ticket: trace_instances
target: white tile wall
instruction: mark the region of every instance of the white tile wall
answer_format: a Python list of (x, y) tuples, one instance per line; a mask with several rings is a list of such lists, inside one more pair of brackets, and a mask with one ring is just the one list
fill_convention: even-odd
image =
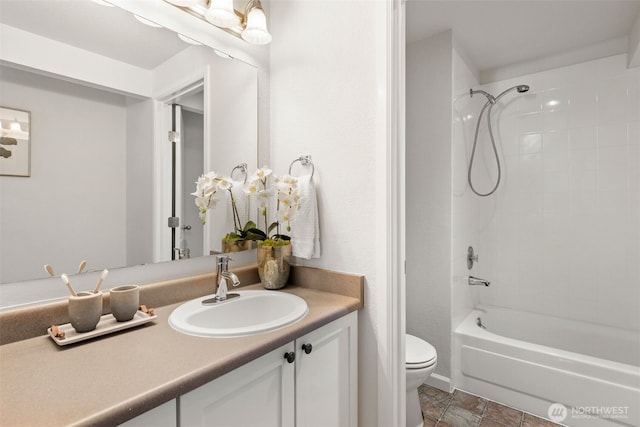
[[(458, 52), (454, 48), (452, 57), (453, 61), (453, 90), (452, 160), (452, 186), (453, 190), (452, 201), (452, 214), (451, 247), (453, 255), (451, 261), (454, 274), (452, 282), (452, 301), (451, 305), (452, 327), (455, 328), (473, 308), (475, 304), (473, 290), (469, 288), (466, 279), (466, 253), (468, 245), (477, 245), (481, 238), (482, 227), (471, 222), (468, 213), (474, 201), (467, 194), (468, 188), (466, 170), (468, 163), (466, 143), (473, 135), (475, 131), (475, 123), (480, 110), (475, 107), (482, 108), (482, 99), (469, 98), (469, 88), (478, 86), (477, 80)], [(486, 210), (476, 217), (482, 222), (481, 218), (490, 217), (490, 210)], [(453, 370), (454, 376), (457, 371), (455, 366)]]
[[(495, 94), (517, 84), (530, 84), (531, 90), (525, 94), (508, 94), (494, 109), (494, 121), (503, 167), (503, 183), (494, 197), (482, 198), (471, 196), (469, 188), (454, 195), (454, 218), (464, 216), (469, 223), (469, 241), (481, 236), (476, 243), (481, 260), (472, 273), (492, 281), (491, 288), (474, 290), (479, 302), (522, 309), (621, 327), (640, 329), (640, 161), (640, 69), (626, 69), (626, 55), (620, 55), (485, 85), (483, 89)], [(488, 135), (481, 133), (482, 155), (477, 157), (474, 172), (481, 189), (488, 188), (495, 174), (495, 164), (490, 153)], [(475, 121), (482, 105), (474, 101), (460, 114), (473, 116), (472, 125), (453, 122), (466, 136), (467, 156), (471, 149)], [(466, 179), (466, 162), (457, 162), (454, 150), (454, 183)], [(455, 204), (456, 198), (468, 199), (467, 203)], [(454, 270), (454, 276), (466, 272)]]

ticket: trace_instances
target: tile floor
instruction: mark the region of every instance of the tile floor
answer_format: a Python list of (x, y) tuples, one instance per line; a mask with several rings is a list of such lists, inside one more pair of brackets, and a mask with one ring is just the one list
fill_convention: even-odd
[(497, 403), (456, 389), (452, 394), (423, 384), (419, 389), (419, 394), (424, 420), (424, 427), (547, 427), (555, 427), (561, 425)]

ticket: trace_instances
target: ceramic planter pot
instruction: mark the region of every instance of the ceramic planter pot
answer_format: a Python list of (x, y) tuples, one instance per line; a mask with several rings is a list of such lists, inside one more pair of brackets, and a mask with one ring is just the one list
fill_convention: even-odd
[(256, 241), (252, 240), (238, 241), (228, 241), (222, 240), (221, 249), (222, 247), (222, 253), (227, 253), (244, 251), (253, 249), (257, 247)]
[(291, 244), (279, 246), (257, 246), (258, 272), (262, 285), (267, 289), (281, 289), (286, 285), (290, 271), (290, 265), (292, 250)]

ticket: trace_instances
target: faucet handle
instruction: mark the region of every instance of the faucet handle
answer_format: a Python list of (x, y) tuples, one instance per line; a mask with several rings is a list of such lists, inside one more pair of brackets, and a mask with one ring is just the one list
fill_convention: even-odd
[(227, 255), (217, 255), (216, 257), (216, 261), (218, 265), (221, 265), (223, 270), (226, 270), (228, 266), (228, 262), (234, 260)]

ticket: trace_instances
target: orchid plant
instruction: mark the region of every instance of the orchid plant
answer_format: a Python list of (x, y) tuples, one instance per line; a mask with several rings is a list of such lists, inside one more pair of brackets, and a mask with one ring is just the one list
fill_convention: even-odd
[[(264, 222), (265, 238), (259, 240), (264, 240), (263, 245), (279, 245), (288, 244), (291, 238), (282, 231), (291, 231), (291, 223), (299, 210), (300, 202), (300, 196), (297, 185), (297, 178), (290, 175), (277, 176), (272, 174), (272, 170), (265, 166), (256, 170), (250, 177), (244, 188), (245, 194), (257, 200), (261, 215)], [(275, 221), (269, 224), (269, 209), (273, 207), (272, 199), (275, 203)]]
[(227, 234), (223, 240), (228, 241), (253, 240), (262, 240), (266, 238), (258, 228), (254, 222), (249, 220), (243, 225), (236, 204), (236, 199), (233, 193), (231, 179), (212, 171), (201, 176), (196, 182), (196, 191), (191, 195), (195, 196), (195, 203), (199, 210), (199, 215), (202, 225), (206, 225), (206, 216), (209, 209), (214, 209), (221, 197), (219, 191), (223, 192), (228, 191), (230, 197), (234, 224), (234, 231)]
[[(234, 223), (234, 231), (227, 234), (223, 240), (228, 241), (235, 241), (258, 240), (270, 245), (289, 244), (290, 236), (283, 234), (282, 227), (287, 231), (291, 230), (291, 223), (299, 209), (300, 197), (297, 185), (297, 178), (288, 175), (280, 176), (273, 175), (271, 170), (264, 166), (256, 170), (250, 177), (243, 189), (245, 194), (256, 199), (260, 211), (260, 215), (264, 221), (264, 230), (260, 229), (255, 222), (249, 220), (243, 225), (238, 212), (230, 178), (218, 174), (212, 171), (202, 175), (196, 182), (196, 191), (192, 194), (195, 198), (195, 203), (199, 210), (199, 214), (202, 224), (206, 225), (206, 216), (209, 209), (214, 209), (221, 197), (220, 192), (228, 191), (230, 196)], [(275, 221), (269, 224), (269, 210), (272, 205), (272, 199), (275, 203)]]

